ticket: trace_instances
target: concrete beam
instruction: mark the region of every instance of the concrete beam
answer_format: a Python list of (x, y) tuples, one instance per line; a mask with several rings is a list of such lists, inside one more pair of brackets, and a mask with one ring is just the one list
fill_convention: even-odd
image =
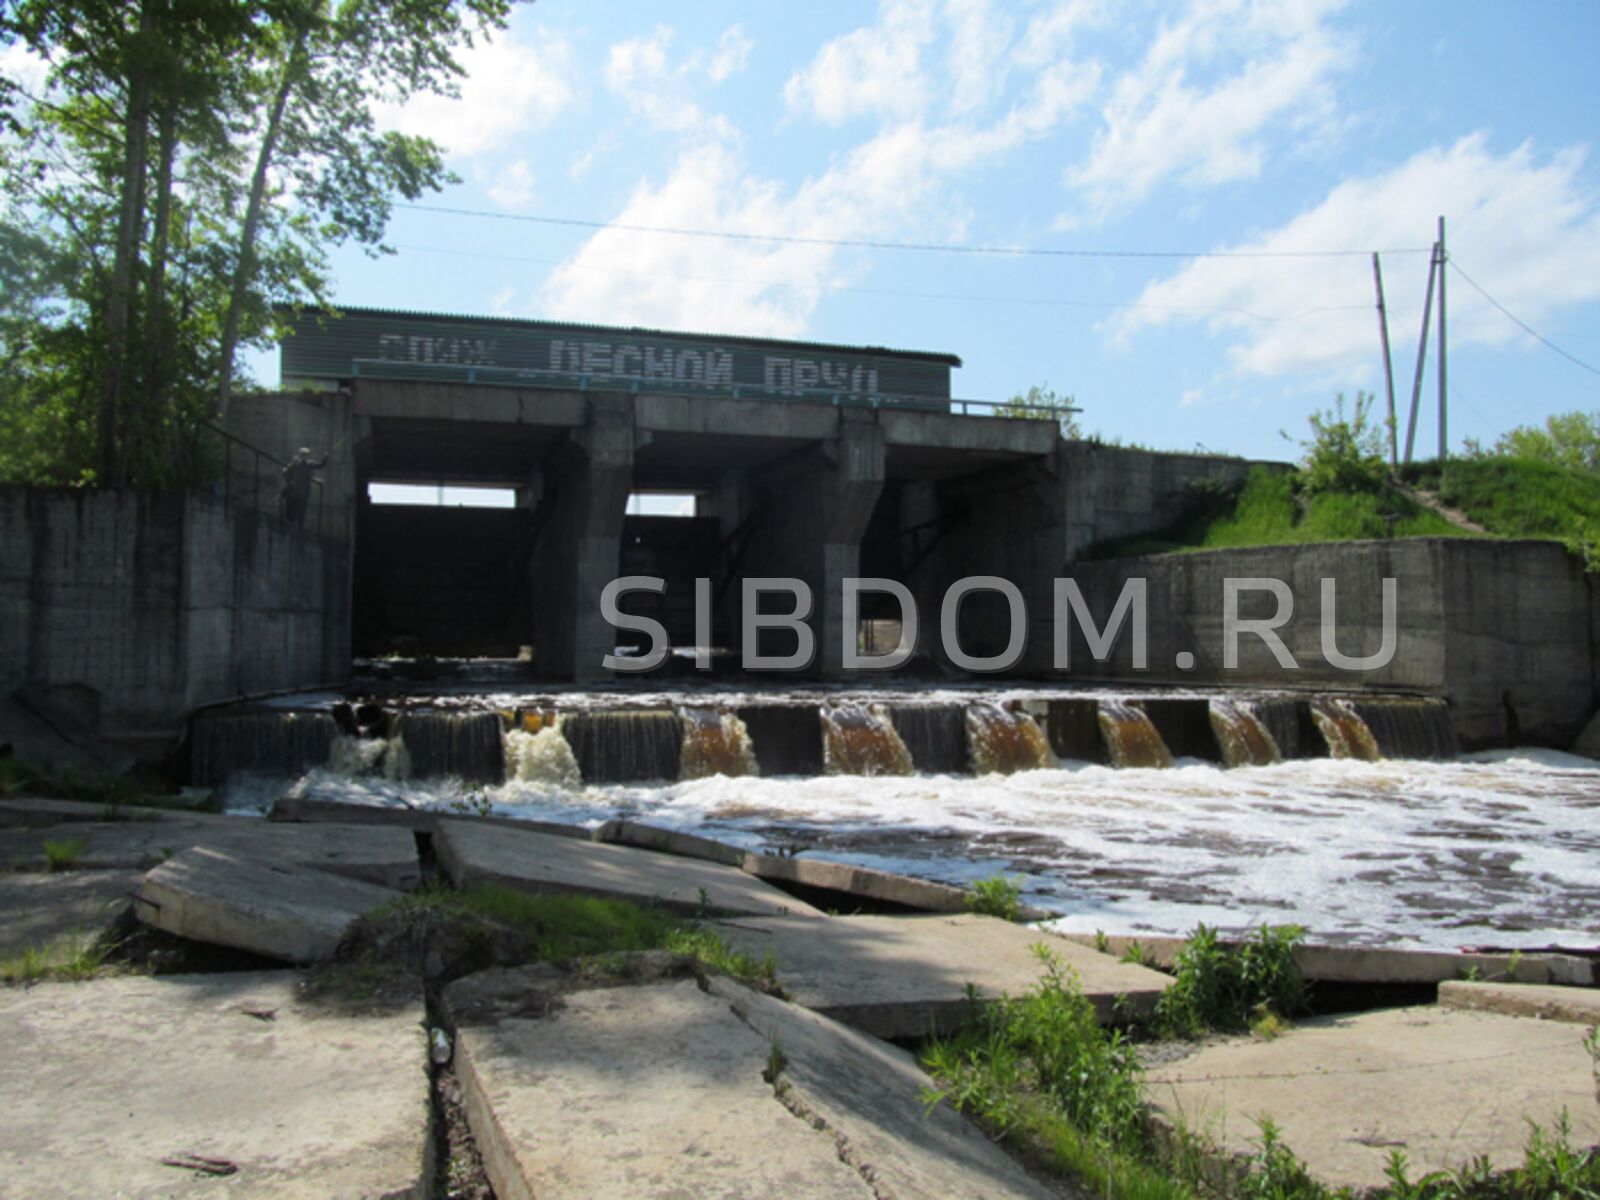
[(588, 399), (584, 393), (536, 389), (521, 389), (447, 383), (389, 380), (357, 380), (352, 384), (353, 408), (357, 418), (423, 419), (582, 428), (587, 421)]

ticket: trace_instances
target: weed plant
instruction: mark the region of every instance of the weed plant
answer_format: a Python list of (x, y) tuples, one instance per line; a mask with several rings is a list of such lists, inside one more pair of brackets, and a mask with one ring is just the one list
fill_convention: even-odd
[(1159, 1031), (1172, 1036), (1195, 1037), (1209, 1030), (1240, 1031), (1263, 1022), (1275, 1032), (1282, 1032), (1270, 1018), (1292, 1017), (1305, 1006), (1305, 982), (1294, 955), (1304, 930), (1294, 925), (1258, 927), (1250, 939), (1235, 948), (1222, 945), (1215, 930), (1200, 923), (1175, 958), (1175, 981), (1157, 1002), (1156, 1021)]
[(992, 876), (974, 883), (965, 900), (970, 911), (1014, 922), (1021, 918), (1021, 881), (1007, 877), (1001, 871)]

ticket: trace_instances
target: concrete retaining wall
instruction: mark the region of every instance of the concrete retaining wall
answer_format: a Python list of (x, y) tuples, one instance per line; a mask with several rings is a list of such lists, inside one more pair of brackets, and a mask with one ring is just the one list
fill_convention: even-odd
[(191, 709), (243, 696), (342, 682), (349, 674), (348, 551), (341, 543), (318, 538), (267, 515), (229, 507), (213, 496), (0, 487), (0, 698), (22, 692), (31, 706), (63, 713), (86, 732), (146, 750), (178, 736)]
[[(1568, 747), (1594, 709), (1596, 680), (1592, 634), (1591, 585), (1574, 559), (1551, 542), (1437, 538), (1252, 548), (1074, 564), (1072, 570), (1097, 620), (1103, 622), (1128, 579), (1148, 580), (1149, 669), (1132, 667), (1133, 639), (1126, 628), (1106, 662), (1095, 662), (1080, 631), (1072, 629), (1070, 676), (1130, 681), (1311, 687), (1328, 690), (1407, 689), (1445, 696), (1464, 748), (1517, 743)], [(1235, 667), (1224, 666), (1223, 610), (1225, 578), (1278, 578), (1290, 586), (1294, 608), (1290, 621), (1277, 631), (1297, 664), (1284, 669), (1261, 638), (1243, 634)], [(1334, 580), (1336, 648), (1348, 657), (1374, 654), (1381, 644), (1382, 579), (1397, 580), (1397, 649), (1388, 664), (1372, 671), (1346, 671), (1329, 663), (1321, 646), (1321, 580)], [(1245, 619), (1270, 617), (1277, 605), (1270, 593), (1252, 592), (1242, 597), (1238, 614)], [(1180, 670), (1175, 660), (1182, 651), (1194, 654), (1193, 669)]]
[(1064, 560), (1073, 561), (1095, 543), (1161, 531), (1181, 519), (1195, 502), (1194, 486), (1204, 481), (1241, 482), (1256, 465), (1287, 471), (1289, 463), (1255, 461), (1223, 455), (1166, 453), (1106, 445), (1090, 441), (1072, 441), (1060, 445), (1060, 473), (1063, 489), (1065, 526)]

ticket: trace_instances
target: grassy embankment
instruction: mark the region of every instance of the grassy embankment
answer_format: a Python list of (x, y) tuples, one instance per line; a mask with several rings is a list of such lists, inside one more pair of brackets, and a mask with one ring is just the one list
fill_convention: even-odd
[[(1187, 513), (1171, 526), (1158, 532), (1105, 542), (1093, 548), (1093, 557), (1104, 558), (1236, 547), (1394, 537), (1437, 536), (1486, 536), (1447, 520), (1393, 484), (1370, 490), (1307, 490), (1298, 472), (1256, 467), (1241, 486), (1212, 480), (1191, 488)], [(1402, 470), (1402, 481), (1411, 488), (1427, 492), (1483, 527), (1487, 536), (1545, 538), (1561, 541), (1593, 569), (1600, 565), (1600, 477), (1536, 461), (1501, 457), (1483, 457), (1413, 465)]]

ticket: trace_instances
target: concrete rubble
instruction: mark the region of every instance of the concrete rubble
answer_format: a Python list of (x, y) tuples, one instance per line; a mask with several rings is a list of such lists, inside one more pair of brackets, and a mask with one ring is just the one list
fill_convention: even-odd
[[(432, 1169), (422, 1003), (362, 1016), (324, 1011), (300, 996), (297, 973), (283, 971), (117, 979), (0, 990), (0, 1092), (7, 1114), (0, 1126), (0, 1194), (37, 1199), (95, 1196), (134, 1200), (221, 1196), (271, 1200), (316, 1196), (410, 1198), (430, 1195)], [(212, 1162), (212, 1174), (168, 1162)]]
[(1185, 1059), (1153, 1069), (1146, 1077), (1146, 1091), (1168, 1122), (1204, 1136), (1227, 1154), (1249, 1154), (1260, 1140), (1260, 1120), (1270, 1117), (1288, 1148), (1324, 1183), (1361, 1189), (1383, 1185), (1391, 1151), (1403, 1150), (1413, 1179), (1436, 1169), (1452, 1169), (1481, 1154), (1500, 1167), (1521, 1163), (1530, 1120), (1552, 1132), (1565, 1110), (1571, 1122), (1571, 1144), (1584, 1147), (1600, 1141), (1600, 1112), (1593, 1069), (1580, 1025), (1432, 1006), (1383, 1010), (1306, 1020), (1276, 1039), (1229, 1038), (1210, 1043)]
[[(478, 1014), (458, 1031), (456, 1066), (491, 1181), (500, 1197), (665, 1197), (744, 1194), (804, 1197), (1043, 1197), (1047, 1195), (970, 1123), (944, 1107), (927, 1111), (922, 1092), (926, 1080), (909, 1055), (816, 1015), (717, 978), (704, 988), (691, 979), (573, 993), (533, 1014), (473, 1006), (471, 977), (452, 986), (451, 1005)], [(595, 1131), (603, 1131), (605, 1152), (595, 1153)]]
[(1104, 1021), (1118, 1008), (1127, 1017), (1148, 1013), (1172, 978), (1147, 968), (1122, 962), (1072, 942), (991, 917), (962, 915), (836, 917), (821, 923), (794, 918), (742, 919), (715, 923), (717, 931), (733, 948), (759, 957), (770, 952), (776, 958), (778, 981), (797, 1003), (882, 1038), (916, 1038), (958, 1026), (967, 1008), (967, 985), (974, 984), (985, 998), (1022, 994), (1036, 985), (1044, 969), (1034, 947), (1043, 945), (1073, 971)]
[(362, 914), (401, 897), (400, 892), (310, 868), (288, 861), (238, 857), (205, 848), (188, 850), (148, 872), (137, 887), (134, 910), (139, 920), (175, 935), (202, 942), (233, 947), (295, 963), (315, 963), (330, 957), (347, 930)]
[(433, 845), (440, 862), (458, 888), (495, 884), (527, 892), (567, 892), (616, 897), (644, 904), (653, 903), (690, 913), (822, 916), (817, 909), (735, 869), (699, 859), (678, 858), (629, 847), (581, 841), (448, 819), (440, 823)]

